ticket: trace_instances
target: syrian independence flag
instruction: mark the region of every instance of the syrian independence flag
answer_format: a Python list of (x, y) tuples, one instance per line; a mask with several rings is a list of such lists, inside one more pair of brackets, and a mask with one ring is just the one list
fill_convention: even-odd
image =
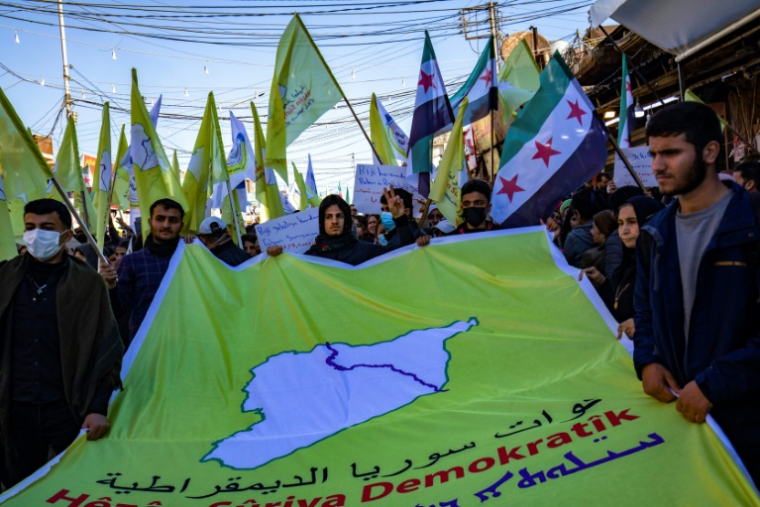
[(627, 148), (631, 147), (630, 137), (632, 131), (635, 126), (635, 115), (634, 100), (632, 94), (632, 87), (627, 65), (627, 60), (625, 54), (623, 54), (622, 65), (622, 74), (621, 97), (619, 115), (619, 126), (618, 143), (621, 148)]
[(440, 71), (429, 35), (426, 31), (420, 71), (409, 143), (411, 155), (409, 159), (413, 173), (420, 175), (418, 188), (421, 195), (426, 197), (429, 193), (430, 185), (429, 174), (432, 170), (432, 157), (433, 139), (439, 133), (445, 131), (454, 121), (454, 116)]
[(593, 113), (594, 107), (559, 53), (555, 54), (540, 77), (540, 86), (534, 97), (520, 112), (508, 131), (501, 157), (502, 162), (494, 183), (491, 215), (494, 221), (508, 227), (535, 225), (562, 196), (578, 188), (602, 170), (607, 158), (606, 142), (608, 133), (602, 122)]
[(487, 116), (491, 110), (498, 110), (498, 88), (495, 53), (493, 37), (491, 36), (473, 71), (462, 87), (451, 97), (450, 102), (456, 117), (460, 105), (465, 96), (470, 100), (464, 119), (463, 125), (469, 125)]

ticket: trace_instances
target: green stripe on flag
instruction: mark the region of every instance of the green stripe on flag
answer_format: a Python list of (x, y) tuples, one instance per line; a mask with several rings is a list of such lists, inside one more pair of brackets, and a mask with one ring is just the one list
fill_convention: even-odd
[(521, 150), (523, 146), (534, 138), (563, 97), (570, 84), (575, 77), (557, 51), (540, 76), (540, 86), (535, 95), (518, 114), (515, 123), (520, 122), (521, 128), (510, 132), (505, 142), (501, 156), (501, 168)]

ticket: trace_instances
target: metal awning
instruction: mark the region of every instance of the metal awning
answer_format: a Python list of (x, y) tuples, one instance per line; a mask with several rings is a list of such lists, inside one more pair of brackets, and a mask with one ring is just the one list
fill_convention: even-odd
[(679, 62), (719, 39), (760, 16), (760, 2), (756, 0), (711, 0), (695, 2), (694, 0), (596, 0), (590, 11), (593, 26), (600, 26), (607, 18), (612, 18), (656, 46), (676, 56), (676, 61)]

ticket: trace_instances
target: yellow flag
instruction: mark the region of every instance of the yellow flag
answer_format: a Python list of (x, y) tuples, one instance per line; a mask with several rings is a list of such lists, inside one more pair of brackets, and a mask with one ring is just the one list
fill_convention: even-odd
[(338, 84), (297, 13), (288, 25), (279, 42), (270, 93), (269, 113), (266, 143), (266, 166), (273, 169), (287, 182), (286, 148), (304, 131), (326, 112), (330, 110), (344, 95)]
[(506, 123), (514, 111), (533, 97), (538, 89), (539, 83), (540, 70), (536, 62), (533, 51), (525, 39), (522, 39), (508, 56), (501, 69), (498, 77), (499, 95), (503, 111), (504, 122)]
[(378, 108), (376, 95), (373, 93), (371, 98), (370, 109), (370, 134), (372, 143), (380, 159), (380, 163), (386, 165), (397, 165), (392, 143), (388, 136), (388, 131), (385, 127)]
[(110, 112), (109, 103), (105, 102), (102, 113), (102, 121), (96, 166), (93, 172), (92, 192), (94, 196), (93, 203), (96, 208), (96, 235), (98, 247), (102, 251), (104, 244), (105, 234), (110, 212), (113, 180), (112, 173), (111, 145), (110, 134)]
[[(691, 89), (687, 89), (684, 93), (684, 97), (685, 101), (691, 101), (700, 103), (705, 104)], [(721, 131), (729, 124), (726, 120), (719, 116), (718, 117), (721, 124)]]
[(132, 70), (131, 109), (131, 144), (130, 151), (135, 182), (141, 210), (147, 214), (152, 204), (159, 199), (168, 198), (173, 200), (188, 211), (188, 204), (155, 129), (144, 102), (138, 86), (136, 69)]
[(8, 203), (19, 197), (26, 202), (44, 197), (47, 191), (47, 180), (52, 178), (51, 170), (42, 156), (31, 135), (21, 121), (2, 90), (0, 88), (0, 173), (4, 180), (4, 186)]
[(264, 136), (255, 103), (251, 102), (251, 106), (254, 120), (255, 164), (255, 192), (257, 201), (261, 204), (262, 210), (260, 217), (262, 223), (270, 219), (277, 218), (284, 215), (284, 211), (274, 172), (265, 166), (264, 140)]
[(461, 197), (458, 179), (465, 160), (463, 134), (463, 123), (468, 105), (468, 98), (466, 97), (462, 100), (456, 120), (453, 126), (449, 140), (438, 168), (437, 174), (430, 191), (429, 198), (436, 203), (440, 211), (449, 222), (458, 225), (461, 205)]
[(14, 231), (12, 226), (8, 203), (5, 195), (2, 176), (0, 176), (0, 262), (11, 259), (17, 255), (17, 252), (14, 235)]

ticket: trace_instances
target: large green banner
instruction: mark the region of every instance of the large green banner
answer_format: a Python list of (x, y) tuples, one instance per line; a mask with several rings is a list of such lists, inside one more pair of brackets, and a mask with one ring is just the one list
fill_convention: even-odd
[(756, 492), (713, 427), (689, 423), (674, 409), (645, 395), (633, 371), (631, 356), (616, 339), (605, 316), (538, 228), (436, 240), (427, 248), (408, 247), (356, 268), (314, 258), (286, 255), (257, 258), (233, 270), (198, 245), (180, 246), (142, 328), (125, 359), (124, 389), (111, 405), (112, 428), (106, 438), (91, 443), (80, 437), (45, 475), (42, 470), (22, 491), (12, 490), (3, 497), (8, 507), (167, 507), (329, 507), (333, 506), (456, 507), (523, 505), (760, 505)]

